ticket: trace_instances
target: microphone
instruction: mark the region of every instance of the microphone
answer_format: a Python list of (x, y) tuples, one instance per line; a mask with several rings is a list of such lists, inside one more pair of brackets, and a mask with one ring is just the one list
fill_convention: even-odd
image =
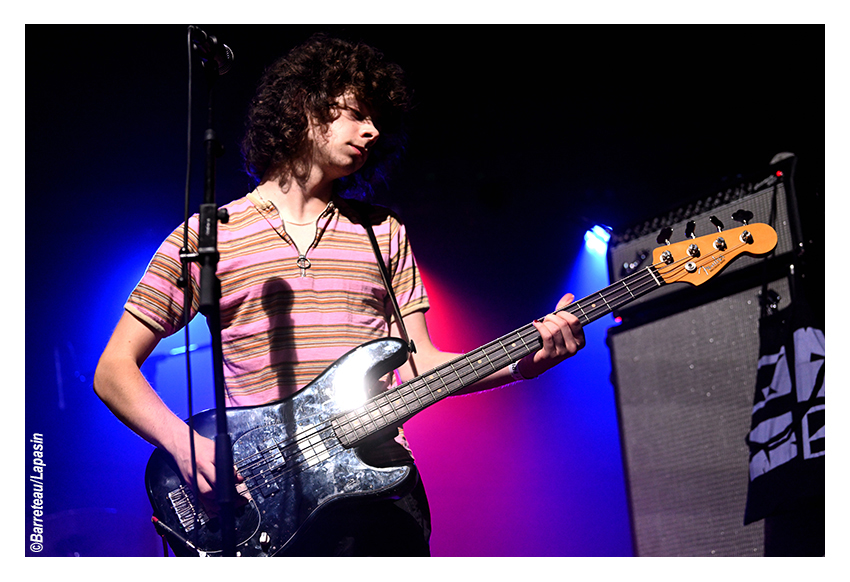
[(232, 66), (234, 59), (233, 51), (227, 45), (220, 43), (216, 37), (208, 34), (199, 28), (194, 26), (189, 26), (191, 41), (193, 45), (193, 49), (197, 51), (205, 67), (208, 64), (212, 64), (217, 68), (219, 75), (223, 75), (229, 71)]

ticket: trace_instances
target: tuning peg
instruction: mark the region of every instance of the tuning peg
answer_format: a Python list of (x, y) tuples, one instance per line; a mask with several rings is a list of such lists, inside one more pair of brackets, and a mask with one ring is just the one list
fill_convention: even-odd
[(716, 227), (718, 232), (722, 232), (722, 231), (724, 227), (723, 223), (715, 216), (711, 215), (709, 219), (712, 224)]
[(731, 218), (736, 221), (748, 225), (749, 221), (753, 218), (753, 213), (747, 210), (740, 209), (734, 213)]
[(696, 224), (694, 221), (689, 221), (686, 225), (686, 227), (685, 234), (687, 238), (696, 238), (695, 234), (695, 230)]
[(664, 227), (661, 231), (656, 240), (658, 244), (663, 244), (670, 245), (670, 240), (669, 240), (672, 235), (673, 231), (671, 227)]

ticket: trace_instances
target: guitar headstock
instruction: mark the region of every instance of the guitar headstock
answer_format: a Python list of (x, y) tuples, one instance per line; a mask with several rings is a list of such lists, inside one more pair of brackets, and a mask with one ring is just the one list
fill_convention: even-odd
[[(767, 254), (775, 248), (777, 241), (777, 235), (774, 229), (768, 225), (760, 223), (750, 224), (721, 232), (722, 225), (717, 221), (712, 221), (720, 232), (658, 247), (653, 252), (653, 263), (665, 283), (684, 282), (699, 286), (717, 274), (734, 259), (743, 254), (755, 256)], [(659, 237), (659, 243), (664, 239)]]

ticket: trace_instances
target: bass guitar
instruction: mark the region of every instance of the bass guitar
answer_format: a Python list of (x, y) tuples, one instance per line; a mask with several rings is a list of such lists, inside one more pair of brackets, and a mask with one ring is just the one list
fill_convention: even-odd
[[(407, 346), (395, 337), (370, 341), (348, 352), (297, 394), (266, 405), (227, 409), (227, 419), (235, 466), (245, 480), (237, 487), (244, 500), (235, 510), (237, 553), (242, 556), (281, 556), (318, 517), (339, 504), (402, 495), (415, 476), (413, 465), (377, 466), (363, 454), (369, 444), (428, 407), (542, 347), (536, 327), (529, 324), (377, 396), (368, 397), (370, 387), (407, 360)], [(678, 282), (700, 285), (714, 276), (739, 255), (761, 256), (773, 250), (778, 239), (774, 230), (766, 224), (746, 224), (741, 227), (655, 248), (652, 263), (602, 290), (564, 307), (585, 325), (662, 286)], [(221, 555), (220, 519), (207, 513), (181, 477), (171, 456), (157, 448), (148, 462), (145, 478), (156, 524), (177, 555)], [(203, 436), (215, 438), (214, 410), (208, 410), (193, 416), (194, 429)], [(662, 232), (659, 243), (670, 236)]]

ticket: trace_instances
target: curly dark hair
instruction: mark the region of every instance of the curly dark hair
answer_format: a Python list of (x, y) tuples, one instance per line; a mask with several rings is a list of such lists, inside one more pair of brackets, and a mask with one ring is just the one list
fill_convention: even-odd
[(294, 164), (308, 149), (308, 116), (323, 124), (329, 124), (338, 116), (337, 99), (349, 90), (370, 108), (381, 135), (371, 151), (366, 164), (355, 174), (337, 181), (336, 191), (341, 194), (369, 194), (377, 183), (384, 180), (390, 163), (398, 158), (404, 143), (403, 115), (411, 106), (401, 67), (385, 60), (383, 54), (368, 45), (317, 34), (266, 69), (248, 112), (246, 134), (242, 142), (242, 151), (246, 173), (258, 184), (271, 169), (280, 181), (298, 171)]

